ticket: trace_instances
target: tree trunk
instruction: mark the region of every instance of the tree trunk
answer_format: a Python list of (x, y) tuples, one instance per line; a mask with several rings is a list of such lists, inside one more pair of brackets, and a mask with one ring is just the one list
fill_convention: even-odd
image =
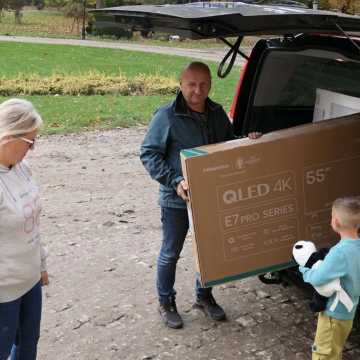
[(101, 8), (105, 7), (104, 6), (104, 0), (96, 0), (96, 9)]
[(15, 9), (14, 16), (15, 14), (15, 23), (17, 24), (21, 24), (21, 18), (22, 16), (21, 9)]

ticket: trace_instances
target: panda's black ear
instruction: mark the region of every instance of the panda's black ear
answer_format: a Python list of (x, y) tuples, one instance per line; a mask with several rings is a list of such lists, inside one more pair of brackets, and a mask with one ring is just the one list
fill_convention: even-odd
[(310, 268), (319, 260), (323, 260), (319, 258), (319, 256), (318, 252), (315, 252), (311, 254), (305, 265), (305, 267)]
[(321, 260), (323, 260), (328, 253), (330, 249), (331, 248), (322, 248), (317, 251), (318, 255), (318, 258)]
[(298, 250), (303, 248), (303, 245), (296, 245), (295, 248), (296, 249)]

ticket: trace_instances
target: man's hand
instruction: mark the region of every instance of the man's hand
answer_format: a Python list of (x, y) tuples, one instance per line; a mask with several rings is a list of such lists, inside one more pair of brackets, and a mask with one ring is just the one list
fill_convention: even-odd
[(184, 201), (188, 201), (189, 200), (188, 193), (188, 184), (186, 180), (183, 180), (179, 182), (176, 189), (177, 195), (183, 199)]
[(42, 271), (41, 274), (41, 285), (44, 286), (48, 285), (49, 283), (49, 279), (47, 271)]
[(262, 136), (262, 133), (260, 132), (252, 132), (248, 134), (248, 137), (251, 139), (256, 139)]

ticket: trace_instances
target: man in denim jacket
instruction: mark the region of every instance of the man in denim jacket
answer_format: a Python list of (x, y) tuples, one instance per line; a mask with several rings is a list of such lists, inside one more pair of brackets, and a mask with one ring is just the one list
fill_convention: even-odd
[[(234, 139), (234, 135), (232, 125), (222, 107), (208, 98), (211, 85), (211, 74), (208, 66), (200, 62), (192, 62), (182, 72), (180, 78), (180, 91), (173, 101), (157, 110), (150, 124), (142, 145), (140, 157), (142, 162), (152, 178), (160, 183), (160, 190), (159, 203), (161, 207), (161, 215), (163, 238), (160, 252), (157, 263), (157, 289), (160, 303), (159, 310), (161, 316), (166, 325), (171, 328), (180, 328), (184, 325), (177, 311), (175, 300), (176, 292), (174, 288), (176, 267), (189, 226), (186, 204), (188, 197), (188, 186), (182, 175), (180, 153), (182, 149), (190, 148)], [(215, 320), (225, 320), (225, 314), (223, 310), (216, 302), (213, 296), (211, 288), (202, 288), (200, 282), (196, 279), (196, 299), (195, 306)]]

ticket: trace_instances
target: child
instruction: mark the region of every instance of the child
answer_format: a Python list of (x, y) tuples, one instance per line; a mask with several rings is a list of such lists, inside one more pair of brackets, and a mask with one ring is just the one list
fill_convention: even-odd
[(304, 281), (316, 286), (324, 285), (334, 279), (339, 278), (342, 287), (350, 297), (354, 305), (350, 313), (340, 301), (334, 309), (330, 309), (335, 297), (335, 293), (327, 302), (326, 311), (319, 313), (316, 335), (312, 351), (312, 360), (341, 360), (344, 345), (351, 331), (360, 294), (360, 241), (359, 237), (360, 223), (360, 197), (347, 197), (338, 199), (333, 203), (331, 225), (334, 231), (340, 235), (341, 239), (338, 244), (332, 247), (330, 251), (320, 266), (316, 269), (312, 269), (300, 266), (299, 269), (303, 275)]

